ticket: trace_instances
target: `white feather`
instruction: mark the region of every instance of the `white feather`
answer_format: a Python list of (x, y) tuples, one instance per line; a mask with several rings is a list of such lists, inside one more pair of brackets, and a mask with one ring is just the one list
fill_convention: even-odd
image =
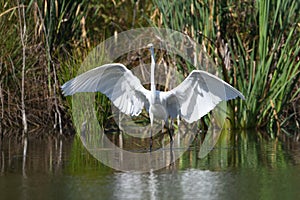
[(106, 95), (119, 110), (124, 113), (128, 115), (135, 116), (139, 115), (144, 107), (149, 107), (149, 103), (146, 95), (150, 96), (150, 91), (146, 90), (142, 85), (137, 77), (133, 75), (131, 71), (126, 68), (123, 64), (117, 63), (111, 63), (113, 64), (108, 64), (95, 68), (84, 73), (67, 82), (61, 87), (65, 96), (72, 95), (79, 92), (96, 92), (98, 91)]
[(213, 109), (221, 101), (225, 101), (239, 97), (244, 99), (244, 96), (237, 90), (219, 78), (207, 72), (199, 70), (194, 70), (180, 85), (168, 92), (157, 91), (155, 88), (154, 75), (155, 63), (153, 46), (150, 44), (151, 56), (151, 91), (144, 88), (138, 78), (122, 64), (118, 63), (107, 64), (88, 71), (67, 82), (61, 87), (65, 96), (74, 94), (78, 92), (100, 92), (106, 95), (120, 111), (128, 115), (135, 116), (139, 115), (144, 107), (149, 113), (151, 124), (153, 123), (153, 118), (158, 118), (167, 121), (169, 117), (176, 118), (179, 116), (189, 123), (196, 121)]

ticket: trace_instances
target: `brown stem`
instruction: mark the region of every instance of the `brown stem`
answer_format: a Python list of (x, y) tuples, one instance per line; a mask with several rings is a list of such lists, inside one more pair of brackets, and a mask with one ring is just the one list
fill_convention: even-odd
[[(25, 76), (26, 58), (26, 42), (27, 38), (26, 33), (26, 29), (25, 12), (24, 5), (20, 6), (19, 1), (18, 2), (18, 7), (19, 7), (18, 11), (19, 17), (20, 31), (20, 35), (22, 46), (22, 54), (23, 52), (22, 59), (22, 72), (21, 91), (21, 110), (22, 116), (23, 128), (24, 134), (27, 134), (28, 129), (26, 117), (25, 106), (25, 97), (24, 99), (25, 93), (25, 88), (24, 90), (25, 84)], [(22, 9), (22, 15), (21, 12), (21, 7)], [(23, 17), (23, 21), (22, 23), (22, 19)]]

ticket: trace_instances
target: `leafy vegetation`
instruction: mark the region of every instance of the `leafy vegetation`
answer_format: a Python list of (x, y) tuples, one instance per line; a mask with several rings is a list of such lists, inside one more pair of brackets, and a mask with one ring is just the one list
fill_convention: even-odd
[[(176, 1), (111, 1), (81, 0), (69, 1), (65, 0), (59, 1), (42, 0), (10, 1), (0, 0), (0, 29), (2, 36), (0, 40), (0, 103), (1, 133), (5, 128), (22, 127), (21, 103), (22, 95), (22, 77), (25, 81), (24, 90), (25, 109), (30, 131), (50, 125), (59, 130), (70, 129), (71, 124), (69, 112), (66, 108), (70, 107), (70, 99), (61, 96), (59, 86), (64, 82), (75, 76), (77, 68), (90, 50), (100, 42), (118, 32), (139, 27), (152, 26), (176, 30), (187, 34), (202, 46), (218, 66), (219, 74), (223, 75), (223, 79), (230, 83), (245, 95), (246, 101), (236, 100), (229, 103), (231, 108), (228, 114), (233, 127), (238, 128), (247, 128), (251, 127), (268, 128), (271, 132), (283, 128), (287, 131), (299, 127), (300, 75), (300, 14), (300, 2), (291, 0), (279, 1), (268, 0), (264, 1), (243, 0), (237, 1), (230, 0)], [(110, 114), (106, 112), (110, 102), (104, 97), (99, 95), (99, 111), (105, 113), (105, 119)], [(186, 66), (179, 64), (180, 70), (186, 74), (192, 69), (190, 65)], [(24, 77), (22, 75), (22, 63), (25, 56), (26, 60)], [(25, 34), (24, 46), (21, 40), (21, 33)], [(18, 13), (25, 9), (24, 16)], [(25, 55), (21, 53), (25, 47)]]
[[(114, 32), (119, 32), (145, 24), (144, 13), (147, 9), (143, 1), (136, 2), (126, 1), (90, 1), (84, 0), (68, 1), (36, 0), (12, 1), (0, 0), (0, 29), (2, 36), (0, 40), (0, 84), (0, 104), (1, 130), (13, 128), (22, 128), (21, 101), (22, 77), (24, 77), (25, 85), (24, 91), (25, 109), (29, 130), (32, 131), (47, 126), (53, 126), (62, 133), (62, 129), (70, 130), (71, 126), (71, 118), (66, 110), (67, 105), (61, 96), (59, 86), (64, 82), (72, 77), (76, 74), (77, 67), (84, 58), (90, 49), (104, 39), (114, 34)], [(25, 56), (22, 55), (22, 46), (20, 34), (24, 30), (25, 40)], [(26, 66), (24, 76), (22, 76), (22, 59), (26, 58)], [(18, 14), (19, 9), (22, 12), (24, 8), (24, 16)]]
[[(249, 0), (237, 1), (228, 0), (224, 1), (214, 0), (194, 1), (188, 0), (183, 2), (179, 1), (168, 2), (155, 1), (159, 13), (156, 18), (156, 23), (161, 27), (167, 27), (184, 32), (188, 34), (203, 46), (210, 55), (215, 58), (216, 62), (219, 67), (220, 74), (223, 74), (224, 79), (229, 82), (246, 96), (246, 101), (235, 100), (231, 105), (233, 112), (229, 115), (234, 126), (243, 128), (258, 127), (268, 127), (271, 132), (275, 129), (279, 129), (287, 125), (295, 127), (300, 125), (296, 118), (299, 114), (299, 110), (296, 105), (299, 98), (299, 87), (300, 65), (299, 59), (300, 41), (300, 17), (299, 15), (300, 3), (291, 0), (283, 1), (253, 1)], [(227, 54), (230, 54), (230, 61), (226, 60)]]

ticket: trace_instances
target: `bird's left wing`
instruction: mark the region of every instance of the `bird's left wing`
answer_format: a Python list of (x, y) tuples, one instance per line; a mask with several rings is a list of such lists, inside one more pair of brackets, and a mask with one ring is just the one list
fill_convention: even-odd
[(126, 68), (123, 64), (117, 63), (111, 63), (113, 64), (108, 64), (95, 68), (84, 73), (67, 82), (61, 87), (63, 92), (64, 96), (72, 95), (79, 92), (96, 92), (98, 91), (106, 95), (120, 111), (126, 114), (133, 116), (139, 115), (144, 107), (149, 108), (148, 95), (150, 95), (150, 91), (146, 90), (142, 85), (140, 81), (137, 77), (133, 75), (131, 71)]
[(244, 99), (244, 96), (240, 92), (224, 81), (213, 75), (207, 72), (200, 70), (194, 70), (182, 83), (172, 90), (164, 93), (164, 97), (166, 100), (166, 104), (169, 115), (173, 118), (179, 115), (186, 121), (190, 123), (196, 121), (202, 117), (214, 108), (220, 101), (233, 99), (237, 97)]

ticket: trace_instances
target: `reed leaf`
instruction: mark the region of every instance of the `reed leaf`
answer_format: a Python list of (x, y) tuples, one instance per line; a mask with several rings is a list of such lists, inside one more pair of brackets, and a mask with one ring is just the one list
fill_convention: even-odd
[[(251, 127), (268, 127), (269, 130), (280, 129), (277, 124), (286, 125), (280, 122), (288, 122), (284, 119), (298, 114), (286, 112), (295, 102), (300, 93), (298, 88), (300, 69), (299, 65), (300, 31), (299, 27), (300, 17), (299, 13), (300, 9), (300, 2), (291, 0), (281, 1), (265, 0), (251, 1), (247, 0), (235, 1), (229, 0), (225, 1), (213, 0), (175, 2), (177, 3), (164, 3), (154, 0), (154, 2), (160, 12), (161, 23), (154, 25), (170, 28), (187, 33), (196, 41), (202, 44), (203, 46), (220, 67), (219, 70), (225, 80), (228, 81), (245, 95), (246, 101), (236, 100), (228, 104), (234, 112), (229, 110), (228, 115), (234, 127), (248, 128)], [(228, 46), (231, 54), (231, 64), (229, 68), (224, 68), (224, 61), (221, 55), (226, 42)]]

